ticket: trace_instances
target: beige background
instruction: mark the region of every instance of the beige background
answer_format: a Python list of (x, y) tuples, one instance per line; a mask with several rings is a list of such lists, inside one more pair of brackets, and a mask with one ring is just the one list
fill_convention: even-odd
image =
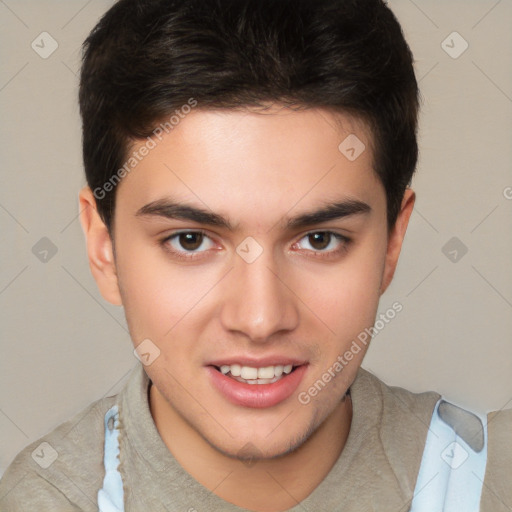
[[(418, 198), (395, 281), (380, 303), (383, 312), (396, 300), (403, 304), (403, 310), (376, 338), (364, 365), (386, 381), (416, 391), (434, 389), (463, 406), (479, 411), (512, 407), (512, 75), (512, 2), (505, 0), (455, 1), (417, 0), (393, 0), (388, 2), (399, 18), (414, 53), (423, 99), (420, 140), (421, 158), (414, 184)], [(78, 214), (77, 192), (85, 182), (81, 165), (80, 126), (76, 99), (80, 44), (112, 1), (0, 0), (0, 111), (1, 185), (0, 189), (1, 257), (0, 288), (1, 339), (0, 370), (0, 473), (22, 447), (41, 436), (96, 399), (118, 391), (135, 361), (121, 308), (112, 307), (103, 301), (90, 274)], [(45, 31), (55, 39), (59, 47), (44, 60), (30, 45), (39, 41), (39, 53), (52, 49), (47, 35), (43, 49), (39, 35)], [(57, 254), (48, 253), (44, 263), (35, 245), (46, 236)], [(456, 59), (465, 42), (453, 33), (457, 31), (470, 46)], [(442, 248), (455, 236), (455, 245)]]

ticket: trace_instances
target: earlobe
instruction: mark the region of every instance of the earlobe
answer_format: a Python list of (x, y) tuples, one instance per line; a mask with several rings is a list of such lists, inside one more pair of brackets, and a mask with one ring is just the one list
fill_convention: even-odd
[(86, 239), (87, 251), (90, 269), (93, 276), (104, 299), (114, 305), (122, 305), (121, 294), (120, 296), (112, 242), (107, 228), (100, 216), (97, 210), (94, 195), (89, 187), (84, 187), (79, 194), (80, 222)]
[(383, 294), (391, 282), (395, 271), (410, 217), (412, 213), (415, 201), (415, 192), (411, 189), (407, 188), (402, 199), (401, 208), (394, 226), (389, 234), (385, 265), (384, 270), (380, 293)]

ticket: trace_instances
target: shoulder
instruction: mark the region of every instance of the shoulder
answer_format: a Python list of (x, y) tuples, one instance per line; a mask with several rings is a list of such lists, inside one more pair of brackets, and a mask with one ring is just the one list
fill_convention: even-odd
[(357, 377), (358, 387), (371, 397), (372, 401), (380, 407), (380, 435), (384, 449), (396, 475), (406, 493), (411, 493), (412, 509), (418, 512), (425, 510), (458, 510), (486, 512), (507, 512), (512, 510), (512, 410), (502, 410), (486, 414), (478, 414), (461, 408), (444, 400), (439, 394), (430, 392), (417, 394), (401, 388), (389, 386), (370, 373), (361, 370)]
[(436, 404), (441, 397), (438, 393), (432, 391), (419, 393), (415, 393), (400, 387), (388, 385), (373, 374), (366, 370), (360, 368), (356, 381), (359, 388), (362, 388), (363, 392), (372, 396), (367, 398), (379, 404), (381, 412), (381, 421), (384, 427), (394, 430), (396, 425), (404, 422), (408, 428), (412, 428), (413, 425), (419, 427), (423, 425), (425, 432), (425, 436)]
[(487, 415), (478, 414), (462, 409), (441, 399), (435, 410), (430, 427), (420, 472), (417, 483), (416, 510), (442, 509), (447, 511), (456, 510), (487, 512), (504, 512), (512, 510), (512, 410), (495, 412)]
[(30, 510), (89, 511), (97, 511), (97, 490), (101, 487), (104, 474), (103, 465), (104, 433), (104, 417), (106, 412), (116, 401), (117, 397), (113, 396), (96, 401), (46, 435), (24, 448), (10, 464), (0, 481), (0, 509), (12, 511)]
[(506, 512), (512, 510), (512, 409), (491, 412), (487, 416), (488, 444), (488, 458), (481, 504), (481, 512)]

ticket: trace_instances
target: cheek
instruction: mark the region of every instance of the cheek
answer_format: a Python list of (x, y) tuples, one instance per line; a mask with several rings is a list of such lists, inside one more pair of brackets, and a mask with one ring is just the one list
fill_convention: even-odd
[(376, 238), (367, 244), (362, 244), (345, 258), (341, 263), (329, 268), (323, 268), (317, 274), (308, 276), (304, 281), (302, 296), (306, 305), (324, 322), (337, 337), (341, 336), (345, 340), (356, 336), (365, 328), (373, 325), (378, 306), (380, 295), (380, 289), (385, 259), (385, 240)]
[(130, 254), (129, 258), (121, 255), (116, 263), (120, 290), (127, 319), (134, 342), (141, 338), (148, 338), (163, 341), (170, 338), (178, 330), (184, 319), (193, 316), (198, 304), (215, 282), (211, 268), (191, 267), (172, 265), (166, 259), (164, 249), (150, 248), (134, 244), (119, 251), (120, 255)]

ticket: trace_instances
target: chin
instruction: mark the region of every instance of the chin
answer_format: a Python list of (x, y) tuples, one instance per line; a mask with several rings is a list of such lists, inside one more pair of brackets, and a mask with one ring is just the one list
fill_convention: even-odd
[(272, 431), (267, 435), (260, 438), (254, 434), (250, 433), (242, 438), (234, 439), (230, 438), (227, 442), (218, 441), (207, 437), (200, 433), (205, 441), (213, 448), (217, 451), (228, 457), (242, 462), (249, 466), (258, 461), (276, 459), (282, 457), (298, 450), (315, 432), (320, 426), (322, 422), (315, 410), (315, 413), (308, 424), (294, 432), (290, 432), (290, 429), (285, 427), (280, 434), (287, 437), (278, 437), (277, 431), (281, 426), (274, 428), (275, 436)]

